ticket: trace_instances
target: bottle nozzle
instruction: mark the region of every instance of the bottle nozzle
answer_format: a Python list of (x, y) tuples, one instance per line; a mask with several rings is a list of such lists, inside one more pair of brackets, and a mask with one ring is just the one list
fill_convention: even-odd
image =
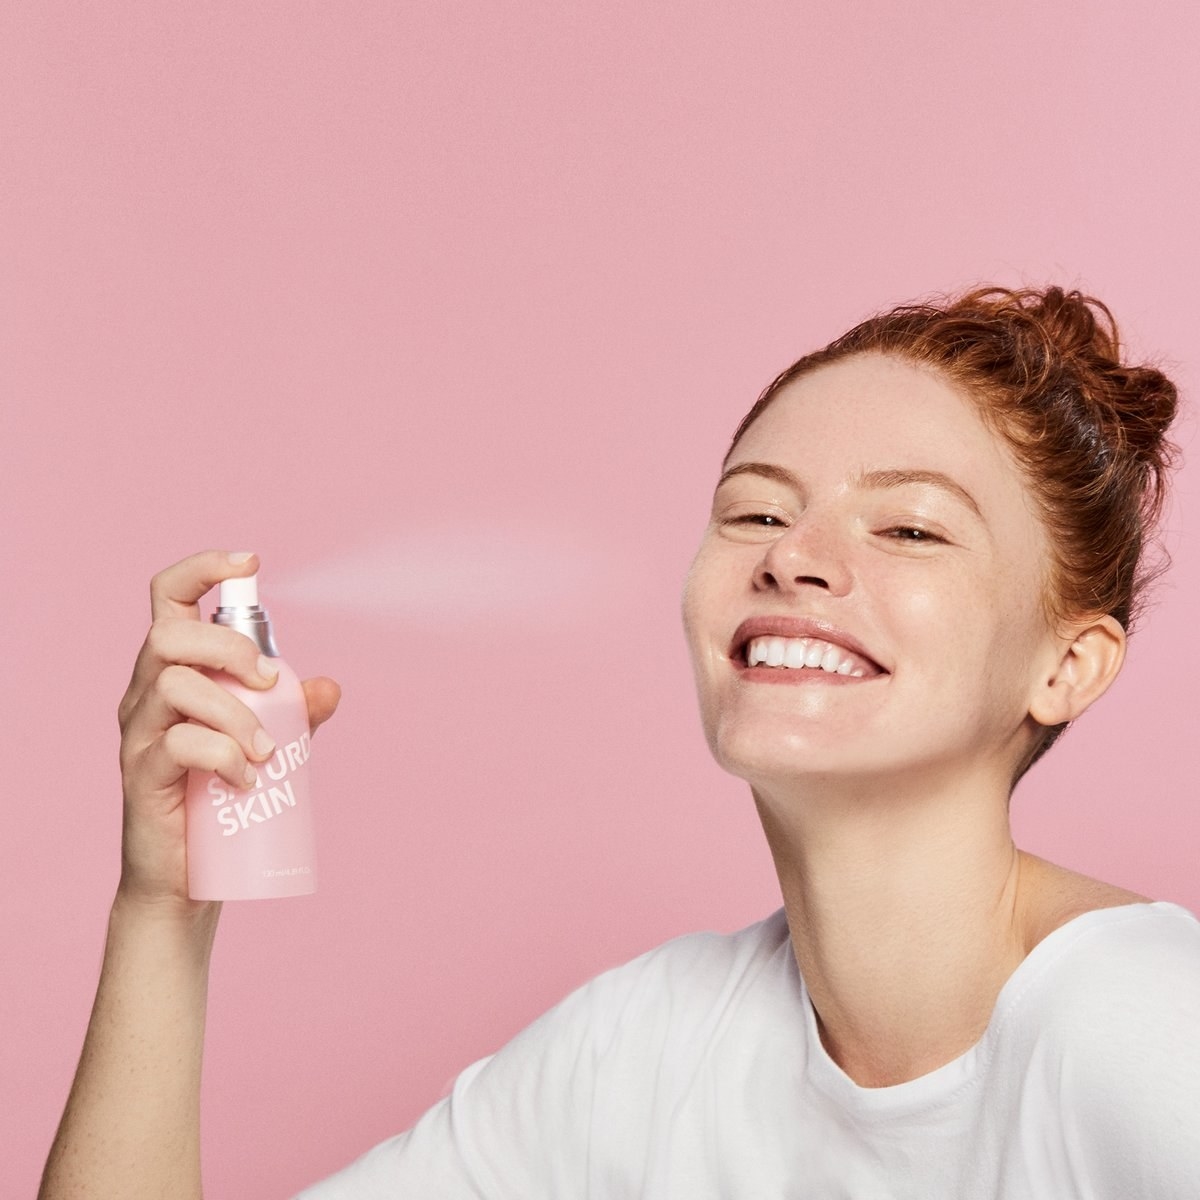
[(218, 607), (211, 617), (213, 622), (236, 630), (251, 638), (268, 657), (278, 657), (268, 614), (258, 603), (257, 574), (248, 577), (223, 580), (219, 586)]
[(219, 586), (219, 596), (218, 603), (220, 608), (249, 608), (258, 606), (257, 574), (246, 577), (233, 578), (222, 581)]

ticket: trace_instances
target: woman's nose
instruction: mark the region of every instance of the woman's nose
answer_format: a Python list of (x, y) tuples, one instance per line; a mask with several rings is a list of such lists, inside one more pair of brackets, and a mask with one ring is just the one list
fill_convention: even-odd
[(767, 546), (755, 569), (754, 583), (757, 590), (791, 592), (814, 587), (838, 596), (849, 591), (851, 580), (847, 547), (832, 531), (822, 528), (817, 522), (802, 519), (791, 526)]

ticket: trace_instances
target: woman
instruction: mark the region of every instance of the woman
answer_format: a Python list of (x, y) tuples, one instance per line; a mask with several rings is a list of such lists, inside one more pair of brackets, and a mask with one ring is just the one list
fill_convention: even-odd
[[(493, 1056), (471, 1066), (418, 1124), (304, 1195), (312, 1200), (390, 1196), (651, 1197), (1194, 1197), (1200, 1194), (1200, 922), (1187, 910), (1087, 878), (1016, 849), (1007, 810), (1014, 782), (1116, 679), (1147, 574), (1141, 554), (1161, 506), (1176, 390), (1157, 370), (1123, 365), (1108, 310), (1078, 293), (989, 290), (875, 317), (779, 376), (739, 426), (716, 490), (711, 521), (685, 586), (684, 615), (707, 737), (719, 763), (749, 782), (780, 877), (784, 909), (740, 934), (683, 936), (583, 986)], [(169, 567), (152, 584), (155, 620), (121, 709), (126, 810), (123, 869), (96, 1006), (75, 1085), (47, 1170), (43, 1198), (72, 1195), (71, 1174), (92, 1182), (87, 1194), (199, 1196), (197, 1101), (206, 969), (217, 910), (186, 901), (181, 805), (186, 768), (216, 769), (235, 786), (253, 752), (254, 717), (191, 667), (220, 667), (261, 688), (249, 642), (196, 620), (196, 600), (219, 579), (257, 569), (211, 553)], [(336, 684), (309, 682), (314, 727), (336, 707)], [(141, 1192), (118, 1162), (138, 1160)]]

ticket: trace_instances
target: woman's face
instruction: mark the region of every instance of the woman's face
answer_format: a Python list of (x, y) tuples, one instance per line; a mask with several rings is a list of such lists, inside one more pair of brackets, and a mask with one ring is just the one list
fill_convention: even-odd
[(937, 374), (881, 355), (862, 355), (824, 367), (787, 385), (736, 445), (715, 495), (712, 517), (684, 588), (684, 616), (707, 738), (720, 765), (753, 783), (809, 777), (1013, 769), (1029, 738), (1029, 702), (1036, 682), (1052, 669), (1058, 652), (1042, 606), (1048, 563), (1046, 538), (1024, 481), (1005, 444), (985, 426), (973, 406)]

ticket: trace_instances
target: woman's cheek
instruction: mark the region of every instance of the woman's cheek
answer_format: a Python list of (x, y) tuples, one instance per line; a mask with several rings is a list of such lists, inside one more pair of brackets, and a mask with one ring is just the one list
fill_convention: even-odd
[(722, 600), (719, 591), (720, 572), (714, 569), (713, 555), (707, 545), (703, 544), (685, 578), (682, 599), (682, 614), (685, 636), (697, 674), (709, 669), (713, 640), (721, 615)]

